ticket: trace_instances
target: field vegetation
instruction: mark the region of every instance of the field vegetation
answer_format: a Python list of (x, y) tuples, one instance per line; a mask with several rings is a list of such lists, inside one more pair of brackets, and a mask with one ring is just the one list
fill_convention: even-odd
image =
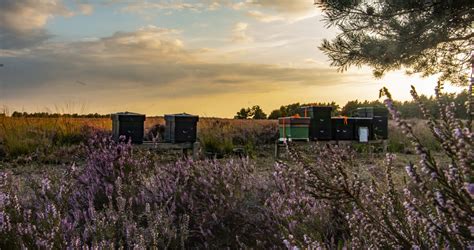
[(107, 119), (97, 118), (70, 118), (66, 117), (48, 118), (14, 117), (5, 117), (0, 117), (0, 155), (13, 159), (22, 156), (44, 156), (54, 152), (56, 150), (84, 142), (91, 133), (96, 130), (106, 131), (111, 130), (111, 124)]
[[(284, 106), (267, 116), (259, 106), (241, 109), (235, 117), (243, 120), (201, 118), (198, 129), (199, 139), (204, 148), (201, 159), (192, 159), (137, 147), (122, 139), (117, 142), (110, 138), (111, 120), (93, 115), (87, 118), (74, 115), (15, 113), (14, 117), (0, 115), (0, 249), (235, 249), (474, 249), (474, 158), (472, 116), (472, 80), (468, 91), (455, 95), (443, 94), (442, 81), (465, 86), (467, 82), (467, 71), (473, 65), (472, 44), (472, 1), (315, 1), (322, 11), (327, 25), (339, 28), (341, 32), (331, 40), (323, 40), (320, 48), (341, 72), (352, 66), (370, 65), (376, 78), (392, 70), (406, 69), (408, 73), (419, 73), (424, 76), (438, 75), (439, 81), (433, 98), (421, 96), (412, 88), (412, 102), (395, 102), (386, 88), (380, 91), (383, 102), (350, 102), (344, 107), (334, 109), (334, 114), (350, 115), (351, 110), (360, 106), (385, 105), (391, 115), (388, 152), (380, 152), (368, 144), (284, 143), (285, 153), (278, 159), (271, 158), (272, 146), (277, 134), (276, 118), (293, 114), (299, 103)], [(162, 129), (163, 117), (148, 118), (145, 124), (147, 134)]]
[[(41, 118), (19, 117), (0, 117), (0, 154), (10, 159), (42, 153), (47, 154), (59, 149), (87, 142), (88, 136), (92, 133), (97, 132), (110, 133), (112, 125), (110, 118)], [(201, 118), (198, 124), (198, 136), (204, 151), (217, 156), (231, 155), (237, 150), (253, 156), (257, 147), (273, 144), (278, 137), (278, 125), (276, 120), (247, 120), (212, 118)], [(414, 154), (410, 147), (410, 142), (396, 126), (395, 121), (389, 120), (389, 128), (388, 151), (396, 153)], [(418, 134), (421, 141), (427, 145), (430, 149), (436, 152), (441, 150), (441, 146), (430, 132), (427, 126), (427, 120), (419, 119), (409, 119), (416, 134)], [(146, 135), (155, 125), (165, 125), (163, 117), (147, 117), (145, 124), (145, 131)]]
[[(46, 118), (19, 118), (3, 117), (1, 135), (7, 156), (0, 165), (0, 248), (80, 248), (85, 247), (118, 248), (150, 247), (159, 248), (286, 248), (291, 249), (312, 248), (464, 248), (472, 245), (472, 201), (474, 192), (472, 174), (472, 132), (470, 123), (455, 118), (456, 105), (445, 102), (438, 90), (439, 119), (432, 118), (418, 95), (413, 91), (414, 100), (418, 102), (426, 120), (402, 120), (388, 93), (385, 102), (392, 116), (389, 149), (394, 152), (385, 154), (358, 150), (356, 146), (313, 144), (287, 144), (287, 154), (275, 161), (264, 153), (275, 140), (276, 122), (271, 120), (237, 120), (206, 118), (199, 121), (199, 140), (212, 155), (197, 161), (179, 158), (163, 161), (162, 154), (136, 148), (124, 141), (118, 143), (110, 140), (110, 119)], [(163, 117), (147, 118), (146, 130), (163, 123)], [(234, 148), (243, 148), (247, 155), (234, 154)], [(56, 162), (40, 161), (49, 158), (67, 159)]]

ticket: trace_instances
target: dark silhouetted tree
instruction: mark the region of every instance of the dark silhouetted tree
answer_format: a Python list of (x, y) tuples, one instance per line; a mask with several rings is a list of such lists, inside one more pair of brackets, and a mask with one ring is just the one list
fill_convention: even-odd
[(334, 116), (339, 115), (340, 109), (339, 105), (334, 102), (328, 103), (322, 103), (316, 102), (314, 103), (303, 104), (297, 103), (291, 104), (283, 106), (276, 110), (273, 110), (270, 114), (268, 118), (269, 119), (278, 119), (279, 117), (283, 117), (292, 116), (298, 114), (300, 108), (304, 106), (331, 106), (332, 108), (332, 115)]
[(251, 112), (250, 108), (242, 108), (234, 117), (234, 119), (246, 119), (250, 118), (250, 114)]
[(273, 110), (268, 117), (268, 119), (278, 119), (279, 117), (283, 117), (282, 114), (282, 113), (278, 108), (277, 110)]
[(252, 119), (267, 119), (267, 116), (263, 111), (260, 106), (256, 105), (257, 106), (253, 106), (251, 111), (252, 113)]
[(349, 0), (321, 0), (317, 5), (323, 9), (328, 26), (340, 28), (341, 32), (334, 40), (324, 40), (320, 48), (332, 60), (331, 65), (337, 67), (341, 71), (345, 71), (351, 66), (358, 66), (367, 65), (373, 68), (374, 77), (380, 77), (388, 71), (405, 68), (408, 74), (419, 73), (424, 76), (440, 74), (439, 80), (443, 81), (447, 80), (457, 85), (466, 85), (470, 64), (470, 44), (474, 37), (472, 30), (474, 0), (430, 0), (426, 1), (380, 0), (371, 1)]
[(234, 117), (234, 119), (267, 119), (267, 115), (264, 112), (259, 105), (256, 105), (251, 108), (242, 108)]

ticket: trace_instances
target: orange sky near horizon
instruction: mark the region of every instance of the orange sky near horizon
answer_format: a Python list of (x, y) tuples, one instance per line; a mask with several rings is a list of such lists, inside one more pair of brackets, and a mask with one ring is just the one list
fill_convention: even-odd
[[(405, 75), (402, 70), (389, 73), (381, 79), (374, 79), (369, 68), (351, 68), (342, 74), (330, 67), (328, 59), (317, 47), (323, 40), (335, 37), (338, 31), (325, 25), (321, 11), (313, 6), (313, 0), (274, 1), (260, 0), (194, 0), (172, 1), (148, 0), (124, 1), (120, 0), (108, 1), (56, 0), (42, 1), (26, 0), (20, 2), (10, 1), (0, 3), (0, 25), (0, 63), (5, 65), (0, 68), (0, 107), (10, 110), (33, 112), (104, 113), (130, 111), (154, 115), (185, 112), (210, 117), (232, 117), (240, 108), (260, 105), (267, 114), (283, 105), (294, 103), (329, 102), (334, 101), (342, 106), (349, 100), (376, 100), (380, 87), (387, 86), (396, 100), (410, 100), (410, 85), (414, 85), (421, 94), (432, 95), (436, 82), (436, 77), (423, 78)], [(447, 86), (445, 90), (458, 92), (463, 88)]]

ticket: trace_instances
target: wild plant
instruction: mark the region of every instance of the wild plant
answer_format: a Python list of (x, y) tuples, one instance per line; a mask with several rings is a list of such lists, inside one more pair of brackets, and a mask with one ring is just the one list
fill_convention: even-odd
[[(425, 109), (413, 87), (411, 93), (428, 121), (428, 126), (444, 150), (441, 158), (449, 159), (448, 165), (438, 158), (434, 157), (413, 131), (411, 124), (402, 120), (399, 112), (395, 108), (388, 89), (382, 89), (382, 94), (387, 96), (385, 103), (397, 126), (410, 141), (419, 159), (418, 163), (408, 162), (405, 169), (407, 175), (402, 178), (394, 178), (399, 172), (394, 168), (395, 154), (387, 154), (384, 165), (385, 173), (381, 179), (370, 173), (370, 169), (354, 159), (354, 151), (350, 148), (329, 145), (315, 148), (316, 159), (311, 162), (304, 161), (296, 149), (288, 145), (291, 158), (297, 164), (276, 166), (275, 181), (279, 183), (278, 190), (269, 201), (273, 209), (290, 222), (280, 223), (287, 233), (285, 243), (290, 248), (297, 245), (311, 247), (319, 246), (334, 247), (334, 241), (314, 234), (314, 230), (307, 228), (309, 221), (321, 220), (321, 215), (330, 204), (337, 204), (337, 210), (345, 215), (340, 233), (336, 235), (335, 243), (355, 248), (462, 248), (473, 247), (474, 242), (472, 205), (474, 192), (473, 175), (473, 161), (474, 155), (472, 140), (473, 134), (470, 125), (454, 117), (456, 105), (444, 102), (441, 84), (436, 89), (436, 97), (441, 119), (436, 121)], [(308, 218), (309, 208), (319, 208), (312, 211), (312, 218)], [(303, 207), (306, 211), (300, 212)]]
[(0, 201), (0, 248), (81, 248), (85, 247), (128, 248), (154, 248), (223, 247), (238, 246), (245, 247), (273, 245), (276, 229), (269, 218), (269, 211), (263, 207), (264, 199), (259, 194), (264, 192), (265, 185), (255, 171), (255, 167), (246, 160), (212, 161), (193, 162), (192, 160), (181, 161), (171, 164), (161, 164), (154, 161), (152, 153), (138, 153), (130, 144), (122, 142), (116, 143), (107, 137), (98, 136), (90, 140), (87, 150), (87, 160), (84, 166), (74, 165), (57, 178), (53, 176), (45, 176), (39, 180), (28, 180), (28, 187), (20, 186), (17, 178), (8, 172), (1, 172)]

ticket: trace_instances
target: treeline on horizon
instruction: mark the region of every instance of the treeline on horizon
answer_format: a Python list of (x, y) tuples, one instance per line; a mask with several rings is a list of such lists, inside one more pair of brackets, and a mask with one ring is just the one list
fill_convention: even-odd
[(73, 114), (64, 113), (64, 114), (59, 113), (39, 112), (31, 113), (14, 111), (11, 115), (11, 117), (15, 117), (20, 118), (20, 117), (33, 118), (63, 118), (61, 117), (68, 118), (108, 118), (112, 116), (109, 114), (100, 114), (96, 113), (82, 114), (73, 113)]
[[(329, 106), (333, 107), (332, 116), (353, 116), (356, 109), (360, 107), (384, 107), (384, 104), (378, 100), (370, 101), (366, 100), (364, 101), (354, 100), (348, 102), (342, 107), (334, 102), (328, 103), (308, 103), (304, 104), (296, 103), (281, 106), (279, 109), (275, 109), (268, 115), (257, 105), (250, 108), (242, 108), (234, 117), (234, 119), (277, 119), (280, 117), (292, 116), (297, 114), (300, 107), (307, 106)], [(39, 112), (31, 113), (14, 111), (10, 117), (44, 118), (110, 118), (111, 114), (100, 114), (96, 113), (82, 114), (72, 113), (74, 114), (60, 113)], [(466, 106), (468, 101), (469, 91), (465, 90), (457, 94), (447, 94), (444, 101), (456, 104), (456, 110), (455, 114), (456, 118), (467, 119), (468, 117)], [(413, 101), (393, 101), (402, 115), (402, 118), (423, 118), (422, 114), (417, 104)], [(431, 114), (438, 118), (439, 114), (438, 110), (439, 108), (434, 97), (422, 95), (419, 97)], [(5, 116), (5, 114), (0, 114), (0, 116)]]
[[(365, 101), (354, 100), (352, 101), (348, 101), (342, 108), (334, 102), (328, 103), (310, 103), (304, 104), (296, 103), (282, 106), (278, 109), (274, 110), (267, 116), (258, 105), (248, 109), (243, 108), (236, 114), (235, 119), (277, 119), (280, 117), (284, 117), (296, 115), (300, 107), (307, 106), (329, 106), (333, 107), (332, 116), (356, 116), (355, 111), (361, 107), (386, 107), (383, 103), (378, 100), (372, 101), (365, 100)], [(457, 94), (448, 94), (444, 96), (446, 103), (454, 103), (456, 106), (456, 110), (455, 114), (456, 118), (466, 119), (468, 118), (467, 107), (468, 97), (469, 95), (467, 89)], [(394, 104), (401, 113), (403, 118), (409, 119), (412, 118), (424, 118), (417, 104), (413, 101), (394, 101)], [(436, 102), (435, 97), (431, 96), (421, 95), (420, 99), (427, 109), (434, 117), (439, 118), (439, 108)], [(251, 115), (255, 113), (259, 114), (256, 117)]]

